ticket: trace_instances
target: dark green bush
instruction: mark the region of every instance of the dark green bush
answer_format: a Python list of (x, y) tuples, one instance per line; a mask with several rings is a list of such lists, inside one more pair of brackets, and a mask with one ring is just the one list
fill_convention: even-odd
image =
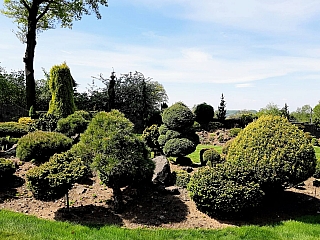
[(206, 150), (203, 154), (203, 162), (207, 165), (211, 167), (215, 166), (217, 164), (222, 162), (222, 160), (220, 154), (213, 148), (211, 149)]
[(223, 128), (223, 124), (219, 122), (209, 122), (208, 125), (208, 130), (209, 132), (213, 132), (218, 129)]
[(213, 167), (205, 167), (193, 174), (187, 188), (193, 201), (194, 201), (199, 210), (211, 216), (217, 216), (227, 218), (245, 214), (249, 212), (254, 208), (260, 205), (264, 194), (261, 190), (259, 184), (255, 182), (253, 178), (252, 179), (253, 172), (252, 168), (241, 164), (234, 164), (226, 161), (224, 164), (218, 164)]
[(13, 175), (16, 169), (15, 164), (10, 160), (4, 158), (0, 158), (0, 179), (2, 180)]
[(170, 107), (164, 110), (162, 117), (162, 121), (169, 129), (174, 130), (183, 130), (183, 129), (192, 127), (192, 126), (194, 122), (194, 115), (186, 105), (180, 102), (176, 103)]
[(187, 172), (183, 170), (177, 170), (179, 171), (174, 171), (173, 173), (175, 176), (176, 180), (175, 185), (183, 188), (187, 188), (187, 186), (190, 181), (191, 175)]
[(15, 122), (0, 122), (0, 137), (5, 137), (9, 136), (15, 138), (19, 138), (28, 133), (28, 125), (26, 124), (22, 124)]
[(88, 169), (83, 163), (80, 158), (75, 157), (69, 152), (64, 152), (66, 153), (56, 154), (51, 157), (49, 161), (43, 164), (38, 167), (35, 167), (28, 171), (26, 175), (28, 188), (31, 190), (35, 198), (43, 200), (52, 200), (57, 199), (61, 197), (67, 193), (74, 183), (79, 181), (83, 178), (88, 175)]
[(24, 136), (18, 141), (17, 152), (17, 156), (20, 160), (24, 161), (28, 161), (33, 160), (39, 163), (42, 163), (48, 161), (50, 157), (56, 153), (60, 153), (68, 150), (72, 145), (72, 140), (61, 133), (53, 132), (36, 131), (28, 134)]
[(287, 119), (276, 116), (263, 116), (251, 123), (244, 129), (238, 135), (231, 144), (228, 151), (227, 160), (234, 162), (241, 162), (255, 167), (255, 177), (260, 184), (263, 190), (267, 192), (273, 192), (277, 189), (282, 189), (285, 187), (293, 186), (304, 181), (314, 174), (315, 170), (316, 162), (315, 152), (313, 147), (308, 141), (303, 132), (293, 125), (289, 123)]
[(143, 131), (142, 137), (147, 146), (153, 151), (160, 151), (160, 146), (158, 141), (159, 135), (160, 137), (159, 130), (159, 129), (157, 125), (153, 124), (153, 125), (147, 128)]
[(90, 121), (90, 114), (84, 111), (77, 111), (73, 114), (72, 114), (65, 118), (58, 120), (57, 125), (57, 131), (62, 133), (69, 137), (73, 136), (77, 134), (83, 133), (86, 129)]
[(55, 131), (57, 127), (57, 123), (59, 119), (59, 117), (55, 115), (45, 113), (47, 114), (41, 114), (39, 118), (35, 122), (31, 124), (30, 129), (32, 131), (40, 130), (45, 131)]
[(73, 146), (71, 151), (78, 156), (89, 165), (98, 170), (101, 181), (107, 186), (112, 188), (114, 192), (115, 206), (116, 210), (119, 210), (122, 200), (122, 196), (120, 188), (126, 186), (142, 186), (150, 182), (153, 174), (154, 164), (149, 158), (149, 153), (142, 139), (134, 134), (133, 124), (121, 113), (117, 110), (113, 110), (109, 113), (103, 112), (97, 113), (88, 126), (87, 130), (81, 135), (79, 143)]
[(186, 138), (174, 138), (169, 140), (164, 144), (163, 151), (166, 156), (179, 157), (187, 155), (190, 153), (194, 152), (196, 150), (196, 146), (193, 142)]
[(205, 127), (207, 130), (208, 123), (213, 120), (214, 114), (214, 109), (212, 106), (205, 103), (203, 103), (198, 105), (197, 105), (194, 111), (195, 116), (195, 120), (201, 124), (201, 126)]

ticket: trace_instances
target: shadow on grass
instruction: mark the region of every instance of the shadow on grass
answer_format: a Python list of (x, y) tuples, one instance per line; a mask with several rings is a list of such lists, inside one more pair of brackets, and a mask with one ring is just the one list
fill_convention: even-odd
[(66, 208), (62, 208), (55, 212), (55, 216), (54, 219), (58, 221), (66, 221), (75, 223), (87, 226), (92, 227), (98, 228), (107, 225), (123, 226), (123, 221), (118, 215), (114, 214), (112, 210), (106, 207), (90, 205), (86, 205), (84, 206), (74, 207), (70, 207), (70, 211)]
[[(263, 226), (266, 225), (279, 225), (282, 221), (291, 220), (295, 220), (303, 222), (313, 221), (309, 223), (315, 223), (314, 221), (318, 221), (316, 223), (320, 223), (320, 200), (317, 198), (303, 193), (299, 193), (290, 191), (285, 191), (280, 193), (275, 196), (271, 196), (267, 197), (259, 208), (251, 212), (245, 216), (239, 217), (237, 219), (227, 220), (223, 219), (222, 222), (229, 223), (240, 226), (250, 224)], [(309, 216), (318, 216), (316, 217), (306, 217)]]
[(159, 226), (163, 224), (174, 223), (185, 221), (189, 211), (187, 205), (178, 197), (156, 189), (150, 187), (138, 195), (133, 197), (130, 201), (128, 201), (122, 214), (121, 213), (121, 217), (132, 222), (144, 225), (153, 226)]
[(0, 203), (2, 203), (10, 199), (17, 198), (17, 196), (18, 192), (17, 192), (16, 188), (21, 187), (25, 182), (26, 181), (22, 178), (15, 175), (13, 175), (3, 180), (1, 180), (0, 187)]

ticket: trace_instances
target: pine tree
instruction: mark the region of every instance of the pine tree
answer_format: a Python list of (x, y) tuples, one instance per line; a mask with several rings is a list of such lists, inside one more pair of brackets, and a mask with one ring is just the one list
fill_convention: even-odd
[(222, 121), (225, 120), (226, 116), (226, 104), (225, 102), (223, 93), (222, 92), (220, 104), (218, 107), (218, 111), (217, 116), (218, 120)]

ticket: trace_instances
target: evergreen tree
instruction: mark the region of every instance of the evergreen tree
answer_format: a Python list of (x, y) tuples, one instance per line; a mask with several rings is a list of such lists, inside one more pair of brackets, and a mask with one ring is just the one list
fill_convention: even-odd
[(222, 92), (220, 104), (218, 107), (218, 111), (217, 116), (218, 120), (223, 121), (225, 120), (226, 116), (226, 104), (225, 102), (223, 93)]

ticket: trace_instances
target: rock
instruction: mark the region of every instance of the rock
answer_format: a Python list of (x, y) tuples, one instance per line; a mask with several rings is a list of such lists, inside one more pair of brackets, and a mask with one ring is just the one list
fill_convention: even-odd
[(170, 187), (166, 187), (165, 189), (167, 193), (174, 195), (179, 195), (180, 194), (179, 187), (175, 186), (168, 186)]
[(88, 189), (82, 186), (81, 186), (76, 189), (76, 193), (80, 195), (80, 194), (84, 194), (87, 190)]
[(193, 172), (193, 168), (188, 166), (183, 166), (185, 167), (181, 167), (181, 170), (183, 170), (189, 173)]
[(17, 144), (14, 144), (11, 148), (6, 151), (2, 152), (0, 152), (0, 157), (7, 157), (16, 156), (16, 152)]
[(155, 164), (155, 168), (154, 173), (152, 179), (153, 184), (157, 185), (168, 186), (170, 185), (171, 175), (170, 165), (168, 161), (165, 156), (158, 156), (152, 159), (152, 160)]

